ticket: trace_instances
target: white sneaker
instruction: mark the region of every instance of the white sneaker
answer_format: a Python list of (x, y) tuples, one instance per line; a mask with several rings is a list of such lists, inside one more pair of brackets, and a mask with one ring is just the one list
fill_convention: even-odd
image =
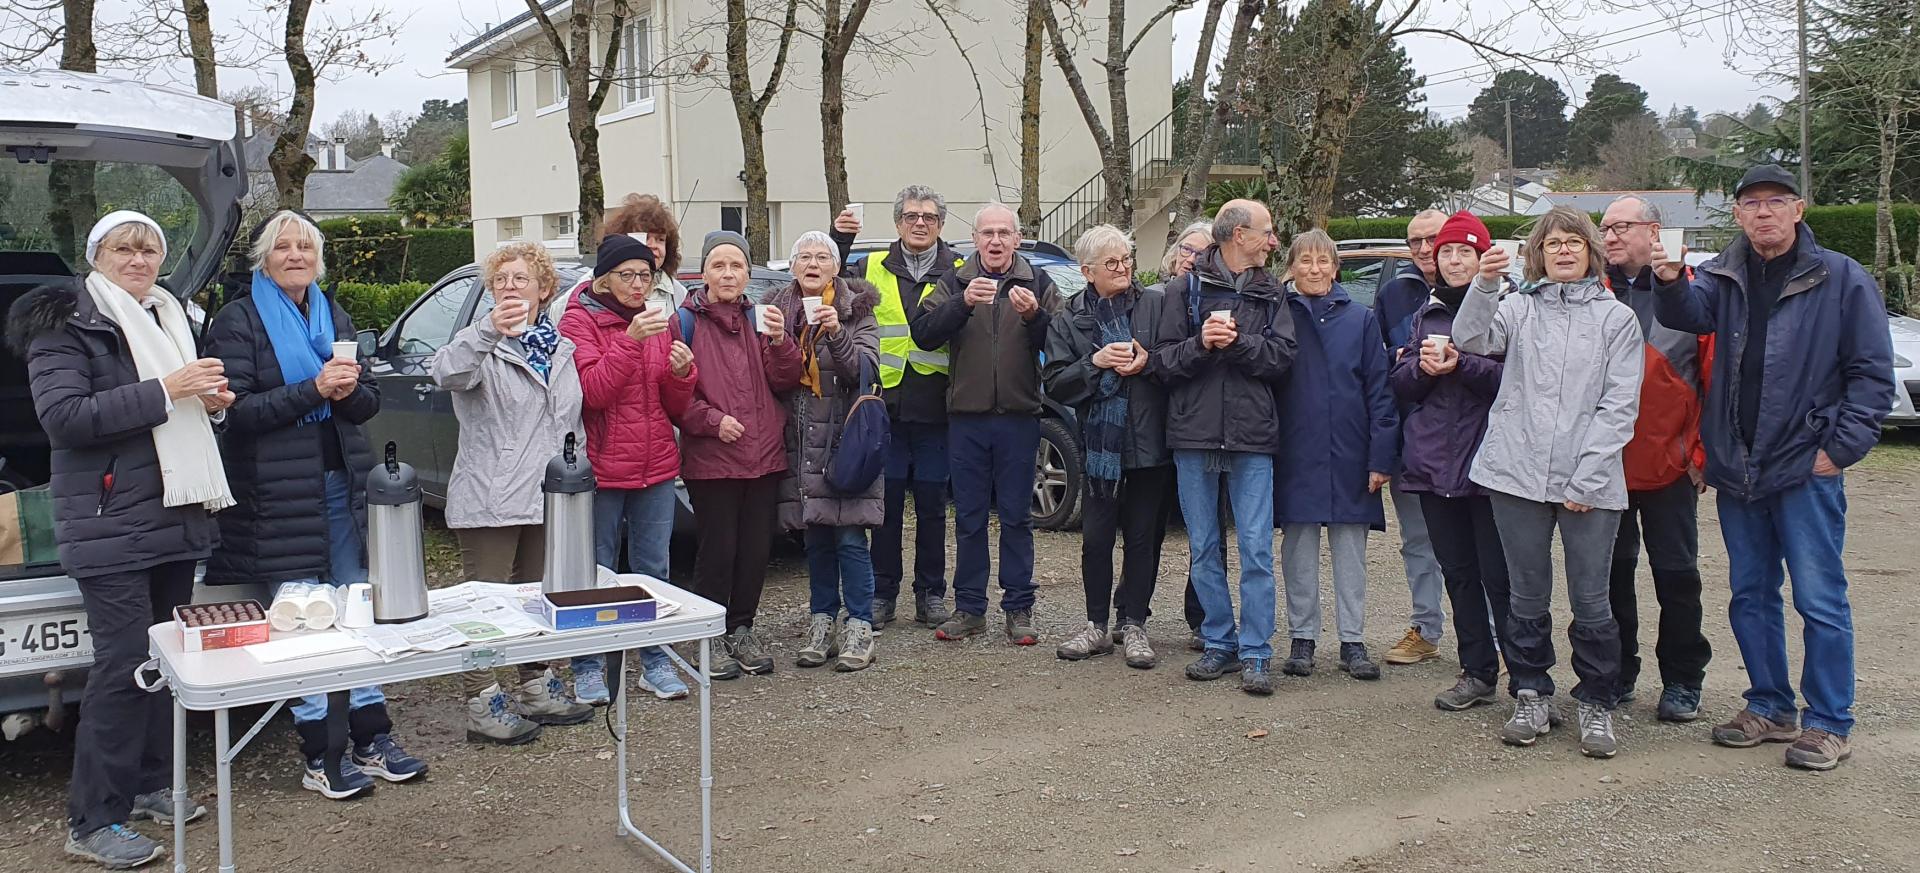
[(1588, 757), (1605, 759), (1613, 757), (1617, 752), (1617, 741), (1614, 732), (1611, 710), (1583, 702), (1578, 705), (1578, 718), (1581, 728), (1580, 747), (1582, 754)]
[(1551, 698), (1541, 698), (1534, 690), (1519, 690), (1517, 694), (1513, 715), (1501, 729), (1501, 739), (1505, 744), (1519, 746), (1532, 746), (1540, 736), (1546, 735), (1551, 730), (1550, 705)]

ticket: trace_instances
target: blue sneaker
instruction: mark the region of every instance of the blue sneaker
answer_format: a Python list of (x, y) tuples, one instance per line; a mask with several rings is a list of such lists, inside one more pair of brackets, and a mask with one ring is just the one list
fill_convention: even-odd
[(690, 691), (670, 657), (656, 646), (642, 650), (643, 672), (638, 681), (641, 688), (652, 693), (659, 699), (668, 700), (684, 699), (689, 696)]
[(65, 846), (65, 853), (91, 860), (109, 869), (129, 869), (141, 866), (157, 859), (163, 850), (158, 843), (120, 824), (114, 824), (83, 835), (70, 831)]
[(1199, 681), (1212, 681), (1239, 667), (1240, 663), (1236, 653), (1227, 650), (1208, 648), (1199, 659), (1187, 666), (1185, 673), (1190, 680)]
[(302, 787), (316, 792), (329, 799), (336, 800), (352, 799), (372, 790), (374, 786), (373, 779), (364, 773), (349, 760), (341, 760), (340, 767), (342, 778), (337, 783), (328, 776), (321, 757), (313, 757), (306, 760)]
[(356, 745), (352, 752), (352, 763), (365, 773), (393, 783), (405, 782), (426, 774), (429, 766), (408, 753), (387, 734), (376, 734), (371, 743), (364, 746)]
[(1692, 722), (1700, 717), (1701, 690), (1678, 684), (1666, 684), (1658, 704), (1657, 713), (1658, 720), (1668, 722)]
[(1246, 659), (1241, 662), (1241, 690), (1251, 695), (1266, 696), (1273, 694), (1267, 659)]
[(604, 706), (610, 702), (610, 693), (606, 683), (606, 672), (604, 660), (600, 657), (591, 656), (574, 659), (571, 664), (574, 682), (574, 697), (577, 701), (593, 706)]

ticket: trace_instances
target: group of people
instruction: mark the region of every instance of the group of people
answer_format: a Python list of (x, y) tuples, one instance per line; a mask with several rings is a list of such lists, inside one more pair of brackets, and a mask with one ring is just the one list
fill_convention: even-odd
[[(1496, 701), (1503, 665), (1514, 706), (1502, 741), (1531, 746), (1555, 724), (1551, 547), (1557, 530), (1564, 550), (1580, 750), (1615, 755), (1614, 708), (1633, 697), (1640, 668), (1634, 576), (1644, 542), (1659, 602), (1660, 719), (1696, 720), (1710, 649), (1702, 632), (1697, 495), (1715, 487), (1732, 580), (1731, 623), (1748, 671), (1747, 707), (1711, 733), (1724, 746), (1790, 741), (1787, 764), (1827, 770), (1850, 754), (1853, 641), (1840, 554), (1845, 508), (1842, 473), (1872, 447), (1892, 396), (1890, 348), (1879, 291), (1860, 265), (1815, 243), (1793, 178), (1772, 166), (1754, 168), (1735, 191), (1736, 242), (1695, 271), (1661, 247), (1654, 205), (1627, 195), (1601, 221), (1561, 208), (1538, 218), (1514, 265), (1473, 214), (1422, 213), (1409, 224), (1410, 266), (1361, 306), (1341, 287), (1338, 247), (1322, 230), (1297, 234), (1274, 269), (1280, 239), (1264, 206), (1239, 199), (1178, 234), (1151, 288), (1140, 285), (1133, 239), (1111, 225), (1090, 228), (1074, 246), (1087, 289), (1067, 298), (1024, 256), (1015, 213), (996, 203), (978, 210), (966, 254), (946, 243), (947, 201), (923, 185), (904, 188), (891, 205), (898, 238), (884, 251), (851, 258), (861, 221), (851, 209), (792, 244), (792, 283), (753, 301), (748, 241), (724, 230), (701, 240), (697, 289), (680, 284), (681, 230), (665, 203), (634, 194), (609, 216), (589, 278), (566, 290), (543, 246), (507, 243), (483, 259), (481, 312), (431, 358), (432, 380), (453, 394), (460, 435), (445, 512), (470, 579), (536, 582), (543, 571), (541, 473), (568, 433), (583, 437), (596, 478), (594, 547), (599, 565), (666, 578), (678, 478), (698, 518), (693, 590), (726, 608), (725, 634), (707, 667), (718, 680), (772, 671), (775, 659), (755, 627), (774, 532), (801, 533), (811, 585), (800, 665), (854, 673), (876, 662), (875, 633), (898, 621), (907, 497), (914, 503), (913, 621), (947, 642), (988, 630), (989, 514), (997, 515), (1000, 611), (1011, 644), (1037, 644), (1030, 500), (1043, 397), (1073, 408), (1084, 458), (1082, 575), (1087, 623), (1055, 649), (1067, 661), (1120, 651), (1131, 668), (1158, 664), (1146, 627), (1175, 500), (1189, 532), (1187, 678), (1203, 682), (1238, 672), (1242, 691), (1266, 696), (1282, 587), (1289, 640), (1283, 673), (1310, 676), (1321, 630), (1321, 540), (1330, 552), (1339, 668), (1358, 680), (1382, 675), (1365, 645), (1366, 543), (1392, 494), (1412, 603), (1409, 631), (1383, 657), (1391, 665), (1437, 658), (1448, 596), (1462, 673), (1434, 704), (1455, 711)], [(68, 851), (113, 867), (138, 866), (161, 852), (127, 823), (203, 815), (173, 805), (167, 701), (132, 684), (150, 626), (191, 598), (195, 563), (206, 561), (206, 583), (347, 584), (366, 579), (365, 474), (374, 462), (360, 427), (379, 410), (378, 387), (361, 361), (333, 353), (355, 327), (323, 287), (325, 237), (304, 214), (283, 210), (253, 231), (253, 284), (195, 338), (179, 300), (155, 283), (169, 243), (153, 219), (130, 211), (105, 215), (88, 236), (86, 281), (33, 290), (9, 314), (8, 345), (28, 359), (36, 412), (54, 448), (52, 484), (61, 562), (80, 583), (95, 642), (70, 788)], [(463, 676), (470, 740), (518, 745), (609, 702), (610, 655)], [(294, 706), (305, 787), (339, 800), (427, 772), (398, 742), (379, 688), (349, 694), (350, 749), (329, 761), (324, 695)], [(892, 426), (883, 475), (855, 494), (829, 473), (850, 410), (878, 393)], [(1785, 659), (1783, 561), (1807, 629), (1802, 715)], [(667, 651), (640, 651), (639, 686), (666, 700), (689, 694)], [(956, 541), (949, 608), (944, 530), (950, 501)], [(1237, 538), (1239, 581), (1228, 579), (1228, 523)]]

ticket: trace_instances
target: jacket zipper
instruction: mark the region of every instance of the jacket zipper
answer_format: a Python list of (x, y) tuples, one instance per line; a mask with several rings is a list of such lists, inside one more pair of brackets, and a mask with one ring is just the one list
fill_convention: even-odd
[(96, 509), (96, 517), (102, 517), (111, 496), (114, 485), (117, 462), (117, 454), (110, 456), (101, 478), (100, 496)]

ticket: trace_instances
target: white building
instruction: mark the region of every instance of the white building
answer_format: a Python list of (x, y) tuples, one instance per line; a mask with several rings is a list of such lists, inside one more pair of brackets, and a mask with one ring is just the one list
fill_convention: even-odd
[[(857, 53), (848, 62), (848, 88), (870, 96), (847, 100), (846, 149), (851, 200), (866, 203), (866, 235), (893, 236), (889, 212), (894, 194), (908, 184), (927, 184), (948, 198), (947, 239), (965, 239), (975, 207), (996, 199), (1018, 204), (1020, 84), (1025, 22), (1000, 1), (961, 0), (957, 5), (978, 22), (950, 14), (948, 19), (977, 70), (980, 86), (943, 26), (918, 2), (883, 0), (874, 4), (861, 32), (894, 41), (886, 66)], [(603, 175), (609, 206), (631, 192), (654, 193), (679, 211), (683, 239), (696, 241), (709, 230), (744, 228), (744, 160), (737, 121), (725, 87), (721, 33), (713, 24), (725, 7), (709, 0), (633, 0), (640, 13), (624, 33), (620, 75), (598, 117)], [(545, 36), (524, 12), (456, 50), (447, 62), (468, 75), (475, 245), (481, 253), (506, 240), (542, 240), (560, 256), (575, 254), (577, 171), (566, 123), (565, 85), (545, 50)], [(820, 43), (808, 33), (795, 33), (785, 81), (765, 117), (772, 239), (777, 258), (802, 231), (826, 228), (840, 204), (826, 204), (819, 110)], [(1050, 52), (1043, 85), (1041, 198), (1044, 212), (1099, 173), (1098, 151)], [(1137, 141), (1168, 117), (1171, 106), (1171, 17), (1159, 19), (1129, 62), (1130, 123)], [(1103, 73), (1089, 55), (1080, 61), (1090, 95), (1104, 116), (1108, 106)], [(1129, 27), (1136, 30), (1165, 5), (1159, 0), (1128, 0)], [(1089, 51), (1104, 50), (1102, 5), (1089, 8)], [(1140, 240), (1165, 239), (1165, 216), (1143, 214)], [(770, 47), (755, 45), (754, 85), (764, 87)], [(571, 0), (552, 0), (545, 9), (563, 31)], [(982, 134), (982, 90), (989, 133)], [(702, 48), (712, 53), (703, 67), (697, 59)]]

